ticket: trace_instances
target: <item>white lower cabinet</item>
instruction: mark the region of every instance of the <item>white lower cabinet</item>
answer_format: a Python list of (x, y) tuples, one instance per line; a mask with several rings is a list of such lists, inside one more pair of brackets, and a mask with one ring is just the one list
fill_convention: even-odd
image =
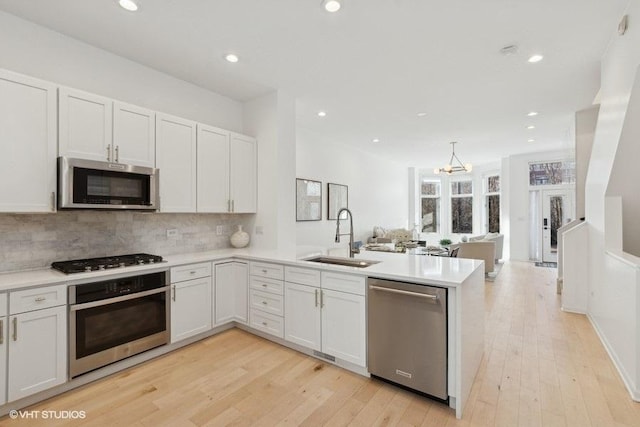
[(172, 285), (171, 292), (171, 343), (176, 342), (212, 329), (212, 280), (211, 276), (212, 270), (210, 262), (181, 266), (172, 268), (170, 273)]
[(0, 406), (6, 403), (6, 396), (7, 366), (7, 333), (8, 329), (7, 304), (7, 293), (3, 294), (0, 294)]
[[(286, 267), (285, 272), (285, 339), (289, 341), (360, 366), (366, 366), (366, 320), (365, 281), (363, 277), (342, 274), (319, 272), (291, 267)], [(302, 280), (305, 284), (293, 283), (288, 280)]]
[(8, 374), (8, 401), (14, 401), (66, 382), (67, 376), (67, 335), (66, 306), (53, 307), (9, 316)]
[(214, 325), (217, 326), (233, 321), (245, 324), (248, 322), (248, 263), (232, 261), (228, 262), (219, 263), (215, 265), (215, 296)]
[(314, 350), (321, 351), (321, 314), (319, 302), (319, 298), (320, 288), (285, 282), (285, 340), (292, 342)]

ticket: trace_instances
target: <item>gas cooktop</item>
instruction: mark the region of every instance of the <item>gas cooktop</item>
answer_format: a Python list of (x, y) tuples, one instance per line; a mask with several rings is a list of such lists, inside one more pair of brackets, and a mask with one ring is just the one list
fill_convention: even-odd
[(52, 263), (51, 267), (66, 274), (95, 271), (116, 268), (139, 265), (158, 263), (164, 259), (160, 256), (142, 253), (132, 254), (105, 257), (73, 260), (57, 262)]

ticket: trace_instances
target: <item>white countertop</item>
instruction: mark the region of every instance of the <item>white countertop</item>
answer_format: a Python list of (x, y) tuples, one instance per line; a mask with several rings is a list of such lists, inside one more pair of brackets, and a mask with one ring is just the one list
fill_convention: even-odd
[(126, 276), (142, 272), (152, 272), (186, 264), (235, 258), (253, 261), (271, 262), (300, 267), (320, 269), (381, 278), (448, 287), (457, 287), (475, 270), (482, 267), (482, 261), (467, 259), (368, 251), (356, 255), (356, 259), (381, 261), (366, 268), (350, 267), (312, 262), (301, 259), (316, 255), (325, 255), (326, 251), (314, 248), (300, 248), (296, 251), (259, 250), (248, 248), (246, 249), (230, 249), (163, 256), (165, 262), (157, 264), (121, 268), (67, 275), (50, 268), (6, 273), (0, 274), (0, 291), (62, 283), (75, 284)]

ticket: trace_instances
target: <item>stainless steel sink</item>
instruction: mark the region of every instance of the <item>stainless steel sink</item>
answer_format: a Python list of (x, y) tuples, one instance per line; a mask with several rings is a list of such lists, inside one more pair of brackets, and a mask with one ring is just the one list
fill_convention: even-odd
[(338, 265), (354, 267), (361, 268), (365, 268), (378, 263), (381, 261), (362, 260), (358, 259), (337, 257), (323, 256), (317, 256), (315, 257), (305, 259), (305, 261), (316, 262), (320, 263)]

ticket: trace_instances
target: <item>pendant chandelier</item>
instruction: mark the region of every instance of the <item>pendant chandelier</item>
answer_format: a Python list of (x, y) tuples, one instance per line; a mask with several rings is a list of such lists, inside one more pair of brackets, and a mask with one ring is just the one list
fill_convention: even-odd
[(461, 162), (455, 153), (455, 147), (456, 141), (450, 143), (452, 146), (452, 154), (448, 164), (441, 168), (435, 168), (434, 171), (435, 174), (444, 173), (450, 174), (454, 173), (463, 172), (472, 172), (472, 166), (470, 163), (464, 164)]

